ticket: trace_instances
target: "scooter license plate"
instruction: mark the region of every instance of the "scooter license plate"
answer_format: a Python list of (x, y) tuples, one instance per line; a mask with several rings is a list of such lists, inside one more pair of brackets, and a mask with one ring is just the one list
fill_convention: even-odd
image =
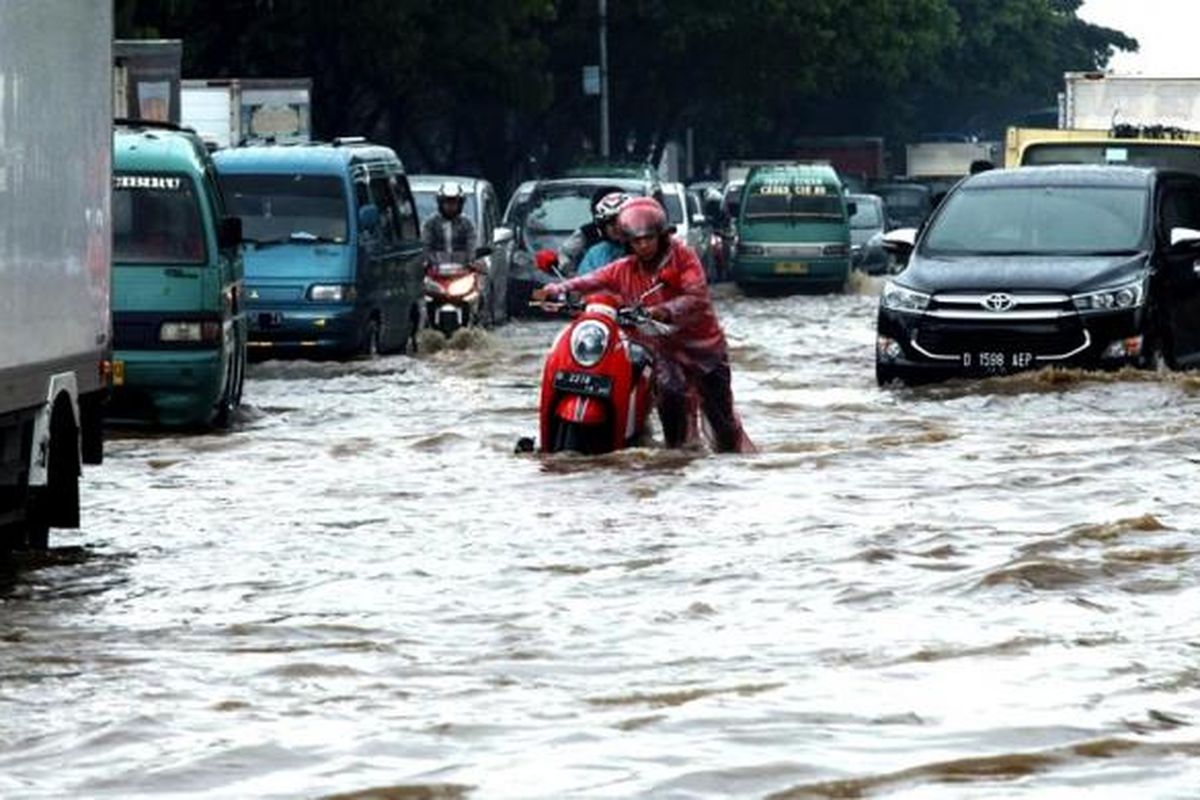
[(554, 381), (554, 389), (592, 397), (606, 398), (612, 394), (612, 379), (606, 376), (584, 373), (566, 372), (560, 371), (555, 374)]

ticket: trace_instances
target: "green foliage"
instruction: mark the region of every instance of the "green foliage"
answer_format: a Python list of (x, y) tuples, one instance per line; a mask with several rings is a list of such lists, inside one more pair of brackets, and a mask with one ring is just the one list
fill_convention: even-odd
[[(1116, 49), (1136, 49), (1137, 43), (1119, 32), (1085, 23), (1077, 17), (1079, 0), (640, 0), (610, 0), (608, 8), (612, 135), (615, 155), (634, 160), (655, 156), (666, 140), (692, 127), (703, 162), (736, 156), (785, 154), (797, 137), (810, 134), (881, 134), (898, 143), (922, 131), (993, 132), (1026, 110), (1052, 104), (1065, 70), (1100, 68)], [(186, 76), (313, 77), (314, 123), (322, 136), (362, 133), (390, 143), (421, 169), (483, 172), (502, 186), (530, 171), (562, 168), (597, 148), (598, 102), (582, 94), (581, 69), (598, 61), (597, 0), (354, 0), (116, 0), (118, 36), (184, 38)]]

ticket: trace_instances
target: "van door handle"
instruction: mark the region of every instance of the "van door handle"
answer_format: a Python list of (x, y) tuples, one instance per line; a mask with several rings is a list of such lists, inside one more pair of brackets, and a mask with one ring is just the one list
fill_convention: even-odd
[(1193, 262), (1192, 271), (1195, 276), (1200, 277), (1200, 260), (1198, 260)]

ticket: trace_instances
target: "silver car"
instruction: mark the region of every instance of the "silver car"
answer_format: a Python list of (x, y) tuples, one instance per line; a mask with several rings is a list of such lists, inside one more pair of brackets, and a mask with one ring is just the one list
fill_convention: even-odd
[(699, 201), (695, 194), (688, 191), (682, 183), (669, 182), (662, 184), (663, 202), (670, 224), (675, 225), (677, 237), (691, 248), (698, 256), (709, 278), (714, 277), (714, 262), (711, 243), (712, 237), (711, 227), (701, 211)]
[(851, 268), (875, 275), (887, 273), (889, 265), (889, 253), (884, 249), (883, 242), (886, 221), (883, 201), (879, 196), (868, 194), (851, 194), (845, 199), (856, 206), (850, 221), (851, 249)]

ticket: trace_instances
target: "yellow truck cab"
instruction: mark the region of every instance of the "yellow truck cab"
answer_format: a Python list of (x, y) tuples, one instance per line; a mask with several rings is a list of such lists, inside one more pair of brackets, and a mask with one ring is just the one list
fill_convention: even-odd
[(1005, 167), (1060, 164), (1104, 164), (1130, 166), (1156, 167), (1200, 175), (1200, 133), (1170, 128), (1119, 126), (1111, 130), (1009, 128), (1006, 136)]

